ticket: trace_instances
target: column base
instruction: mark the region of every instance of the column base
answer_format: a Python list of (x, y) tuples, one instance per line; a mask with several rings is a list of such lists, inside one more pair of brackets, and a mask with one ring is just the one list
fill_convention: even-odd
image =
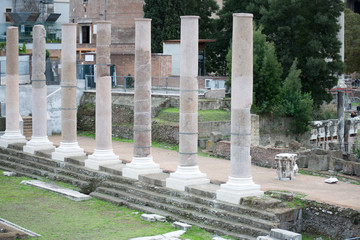
[(190, 166), (186, 167), (178, 166), (176, 172), (170, 174), (170, 177), (166, 179), (166, 187), (181, 191), (185, 191), (185, 187), (191, 185), (205, 184), (210, 183), (210, 180), (206, 178), (206, 174), (200, 172), (199, 167), (199, 166), (195, 165), (197, 166)]
[(98, 150), (96, 148), (93, 154), (88, 156), (88, 159), (85, 160), (85, 167), (96, 170), (99, 170), (100, 165), (114, 164), (119, 163), (123, 163), (119, 160), (119, 156), (118, 156), (113, 153), (113, 149), (103, 150)]
[(0, 137), (0, 147), (7, 148), (9, 144), (22, 143), (26, 143), (27, 141), (24, 136), (19, 132), (21, 131), (5, 131), (4, 135)]
[(122, 171), (122, 176), (138, 180), (139, 176), (139, 175), (157, 173), (161, 173), (162, 171), (159, 166), (159, 164), (154, 163), (153, 160), (152, 156), (148, 157), (133, 157), (133, 159), (131, 163), (126, 164), (126, 166)]
[(49, 141), (47, 136), (43, 137), (32, 137), (30, 141), (29, 140), (23, 148), (23, 151), (27, 153), (33, 154), (36, 152), (34, 151), (47, 150), (51, 150), (55, 149), (55, 146), (53, 146), (53, 143)]
[(84, 156), (86, 155), (83, 150), (84, 149), (80, 148), (77, 142), (67, 143), (61, 142), (59, 147), (55, 149), (55, 152), (52, 152), (52, 159), (62, 161), (64, 161), (65, 158), (70, 157), (80, 156)]
[(255, 184), (252, 179), (252, 177), (248, 178), (239, 178), (229, 177), (229, 181), (225, 184), (221, 184), (219, 191), (218, 189), (216, 194), (217, 196), (217, 200), (235, 204), (239, 204), (242, 197), (255, 196), (262, 196), (264, 193), (260, 189), (260, 185)]

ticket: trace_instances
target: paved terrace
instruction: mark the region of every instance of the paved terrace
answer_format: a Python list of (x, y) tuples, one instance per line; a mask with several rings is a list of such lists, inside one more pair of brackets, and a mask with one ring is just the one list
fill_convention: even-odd
[[(360, 185), (356, 185), (342, 182), (335, 184), (327, 184), (323, 181), (327, 178), (322, 177), (312, 176), (298, 174), (295, 180), (291, 181), (280, 181), (274, 178), (277, 176), (275, 169), (264, 168), (256, 166), (252, 166), (252, 174), (255, 183), (261, 185), (261, 190), (265, 191), (270, 190), (283, 190), (307, 195), (307, 199), (313, 200), (319, 202), (323, 202), (343, 207), (360, 210)], [(208, 157), (204, 157), (198, 156), (198, 163), (201, 171), (207, 174), (208, 178), (215, 182), (226, 182), (230, 173), (230, 160)], [(172, 172), (176, 170), (179, 160), (178, 153), (175, 151), (157, 148), (152, 147), (152, 155), (156, 163), (160, 164), (161, 169)], [(133, 155), (133, 144), (123, 142), (113, 141), (114, 153), (118, 155), (123, 162), (131, 162)], [(88, 137), (78, 136), (78, 143), (88, 154), (92, 153), (95, 147), (95, 139)], [(48, 139), (58, 146), (61, 140), (61, 135), (55, 135)]]

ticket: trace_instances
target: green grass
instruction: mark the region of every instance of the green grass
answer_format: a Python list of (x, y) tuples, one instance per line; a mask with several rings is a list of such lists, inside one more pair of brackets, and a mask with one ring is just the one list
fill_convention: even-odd
[[(198, 113), (198, 118), (199, 122), (218, 121), (230, 121), (231, 117), (231, 113), (232, 112), (219, 109), (220, 110), (199, 110)], [(158, 115), (155, 120), (159, 121), (160, 122), (179, 122), (179, 108), (169, 108), (161, 111)]]
[[(20, 185), (21, 180), (29, 180), (29, 178), (21, 177), (4, 177), (0, 169), (0, 217), (42, 235), (42, 237), (29, 239), (70, 239), (74, 240), (81, 239), (127, 239), (137, 237), (158, 235), (177, 230), (167, 222), (156, 222), (150, 223), (140, 219), (141, 212), (136, 211), (122, 206), (118, 206), (110, 203), (93, 198), (87, 201), (76, 202), (53, 193), (26, 185)], [(194, 240), (201, 239), (211, 239), (215, 235), (193, 226), (193, 229), (187, 232), (182, 238)]]

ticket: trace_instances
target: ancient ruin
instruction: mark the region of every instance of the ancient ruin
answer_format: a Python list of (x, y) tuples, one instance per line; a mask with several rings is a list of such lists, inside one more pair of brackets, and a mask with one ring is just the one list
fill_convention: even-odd
[(78, 146), (77, 139), (77, 119), (76, 115), (77, 111), (76, 102), (76, 90), (77, 86), (76, 77), (76, 24), (62, 24), (62, 50), (61, 54), (62, 66), (62, 77), (61, 92), (62, 108), (61, 106), (62, 141), (60, 145), (52, 154), (52, 159), (63, 161), (65, 157), (76, 156), (85, 156), (84, 150)]
[(109, 164), (120, 163), (119, 159), (120, 158), (113, 153), (112, 144), (112, 113), (111, 90), (110, 63), (111, 63), (110, 56), (111, 32), (111, 22), (107, 21), (101, 21), (97, 23), (98, 32), (96, 49), (97, 51), (97, 69), (96, 100), (96, 146), (93, 154), (89, 156), (85, 162), (85, 166), (94, 169), (98, 170), (100, 164)]
[(33, 55), (32, 62), (33, 60), (32, 69), (32, 127), (33, 133), (30, 141), (28, 141), (24, 147), (24, 151), (29, 153), (34, 154), (34, 152), (39, 150), (54, 149), (53, 143), (48, 140), (47, 133), (47, 90), (45, 74), (45, 65), (46, 51), (45, 34), (46, 34), (44, 26), (40, 25), (35, 25), (33, 29)]
[(233, 44), (232, 57), (232, 75), (231, 124), (231, 171), (229, 179), (226, 184), (222, 184), (220, 189), (217, 192), (217, 199), (231, 203), (238, 204), (242, 197), (251, 196), (260, 196), (264, 194), (260, 190), (260, 186), (255, 184), (252, 179), (251, 172), (251, 158), (250, 154), (251, 134), (251, 118), (250, 109), (252, 104), (253, 74), (253, 26), (252, 22), (253, 14), (233, 14)]
[(197, 80), (198, 68), (198, 26), (199, 16), (181, 16), (181, 48), (180, 71), (180, 112), (179, 135), (179, 154), (180, 156), (178, 169), (175, 173), (171, 173), (169, 178), (166, 181), (166, 187), (184, 191), (186, 186), (190, 185), (210, 183), (210, 180), (206, 178), (206, 174), (200, 172), (199, 167), (197, 164), (197, 151), (198, 129), (198, 84)]
[(134, 104), (134, 156), (131, 163), (127, 164), (127, 167), (123, 169), (123, 176), (135, 179), (138, 179), (139, 174), (159, 173), (162, 172), (158, 164), (155, 164), (151, 155), (151, 19), (135, 19), (135, 81)]
[(18, 38), (18, 27), (9, 27), (7, 30), (7, 38), (6, 51), (7, 55), (6, 68), (6, 129), (4, 135), (0, 139), (0, 146), (7, 148), (9, 144), (20, 143), (24, 143), (26, 142), (25, 138), (20, 131), (19, 122), (19, 67)]

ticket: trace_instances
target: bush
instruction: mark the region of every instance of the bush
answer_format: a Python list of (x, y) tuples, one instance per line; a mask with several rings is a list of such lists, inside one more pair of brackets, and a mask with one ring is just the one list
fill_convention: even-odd
[(301, 92), (301, 82), (300, 78), (301, 70), (297, 70), (297, 60), (295, 60), (292, 65), (289, 73), (281, 89), (281, 97), (280, 104), (276, 106), (277, 113), (284, 116), (293, 117), (294, 119), (291, 126), (291, 131), (294, 133), (300, 134), (304, 133), (310, 129), (309, 125), (312, 118), (311, 116), (313, 111), (313, 101), (310, 94)]

